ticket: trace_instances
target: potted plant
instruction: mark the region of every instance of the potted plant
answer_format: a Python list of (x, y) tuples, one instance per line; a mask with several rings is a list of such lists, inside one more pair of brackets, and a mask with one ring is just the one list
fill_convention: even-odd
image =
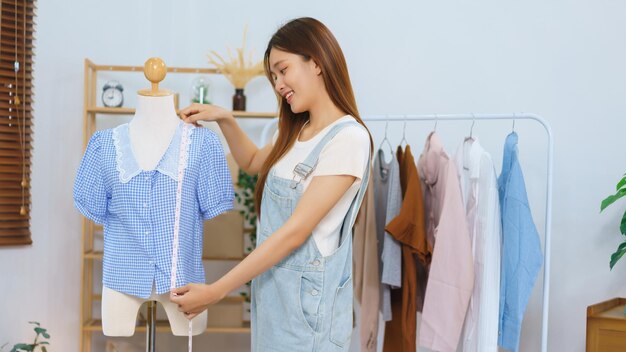
[[(607, 207), (612, 204), (619, 199), (626, 196), (626, 174), (624, 174), (620, 181), (617, 184), (616, 189), (616, 193), (607, 197), (602, 201), (601, 206), (601, 212)], [(610, 269), (614, 268), (613, 267), (626, 252), (626, 240), (624, 240), (618, 247), (616, 251), (611, 255), (610, 262)], [(621, 219), (620, 230), (622, 235), (626, 236), (626, 211)]]
[[(33, 343), (18, 343), (13, 346), (10, 352), (34, 352), (36, 351), (47, 352), (46, 345), (49, 345), (49, 342), (44, 340), (50, 339), (50, 335), (48, 334), (46, 329), (41, 327), (39, 322), (31, 322), (28, 323), (35, 325), (34, 328), (36, 335)], [(5, 343), (0, 349), (4, 351)]]
[(232, 56), (230, 48), (228, 48), (228, 61), (216, 52), (212, 51), (208, 56), (209, 62), (213, 65), (232, 83), (235, 88), (235, 94), (233, 97), (233, 110), (242, 111), (246, 111), (246, 97), (244, 93), (244, 89), (247, 83), (253, 78), (264, 74), (263, 60), (254, 63), (252, 55), (254, 52), (250, 51), (247, 61), (245, 57), (245, 51), (247, 27), (244, 30), (242, 47), (236, 49), (236, 57)]
[[(254, 204), (254, 192), (258, 178), (258, 175), (250, 175), (242, 170), (239, 170), (237, 185), (239, 192), (235, 192), (235, 196), (238, 203), (244, 206), (244, 208), (241, 212), (247, 224), (246, 224), (249, 231), (248, 235), (250, 240), (250, 245), (245, 250), (246, 253), (250, 253), (256, 246), (256, 234), (257, 230), (256, 226), (257, 220), (257, 216)], [(249, 321), (247, 317), (250, 311), (250, 291), (251, 282), (246, 283), (246, 290), (239, 293), (244, 299), (245, 304), (244, 321)]]

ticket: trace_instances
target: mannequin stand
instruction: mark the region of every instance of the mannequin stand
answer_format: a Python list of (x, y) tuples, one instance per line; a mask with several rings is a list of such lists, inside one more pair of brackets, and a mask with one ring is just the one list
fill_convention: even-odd
[(146, 332), (146, 352), (155, 352), (155, 347), (156, 325), (156, 314), (157, 302), (152, 300), (147, 302), (147, 309)]

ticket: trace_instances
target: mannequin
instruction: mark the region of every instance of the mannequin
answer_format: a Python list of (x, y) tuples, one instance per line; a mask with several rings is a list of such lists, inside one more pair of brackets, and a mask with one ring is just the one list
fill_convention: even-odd
[[(175, 132), (181, 122), (176, 113), (173, 94), (166, 90), (158, 90), (158, 83), (164, 78), (166, 69), (162, 60), (153, 57), (146, 62), (144, 71), (146, 76), (152, 83), (152, 90), (142, 90), (138, 91), (136, 112), (129, 124), (129, 133), (134, 156), (141, 169), (145, 171), (152, 170), (156, 168), (169, 146)], [(116, 291), (103, 286), (102, 299), (102, 316), (103, 332), (105, 336), (131, 336), (135, 333), (136, 319), (140, 306), (147, 301), (156, 301), (162, 304), (166, 312), (173, 334), (177, 336), (186, 336), (188, 331), (188, 320), (175, 304), (169, 300), (169, 293), (157, 295), (154, 288), (150, 297), (145, 299)], [(201, 334), (207, 327), (207, 311), (193, 318), (193, 335)]]
[(131, 142), (136, 159), (143, 170), (151, 170), (155, 168), (168, 148), (173, 135), (180, 122), (175, 109), (173, 95), (156, 97), (157, 96), (145, 96), (138, 94), (136, 111), (129, 124), (129, 130)]

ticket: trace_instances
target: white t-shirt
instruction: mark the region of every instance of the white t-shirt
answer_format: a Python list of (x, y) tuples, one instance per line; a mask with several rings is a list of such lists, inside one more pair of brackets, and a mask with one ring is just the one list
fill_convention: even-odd
[[(313, 177), (318, 176), (341, 175), (351, 175), (357, 178), (336, 204), (314, 229), (312, 235), (320, 252), (324, 256), (330, 255), (338, 247), (342, 223), (361, 184), (361, 178), (367, 165), (369, 154), (370, 141), (368, 133), (358, 126), (347, 126), (340, 131), (325, 145), (320, 154), (316, 167), (302, 184), (305, 192)], [(294, 146), (273, 166), (277, 177), (293, 179), (293, 169), (298, 163), (303, 162), (312, 150), (334, 125), (347, 121), (356, 121), (353, 116), (347, 115), (332, 123), (319, 132), (312, 138), (303, 142), (296, 140)], [(279, 132), (276, 132), (271, 140), (273, 144), (276, 140)]]

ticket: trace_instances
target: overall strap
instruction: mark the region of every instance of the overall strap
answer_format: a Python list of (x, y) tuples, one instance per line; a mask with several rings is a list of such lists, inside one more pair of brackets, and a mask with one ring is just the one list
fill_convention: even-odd
[(291, 185), (291, 188), (295, 188), (300, 182), (308, 177), (315, 168), (320, 154), (323, 149), (330, 140), (345, 127), (352, 125), (361, 126), (357, 121), (347, 121), (334, 125), (317, 144), (303, 162), (298, 163), (294, 168), (293, 173), (294, 174)]
[[(362, 177), (360, 186), (356, 196), (354, 197), (342, 224), (342, 229), (340, 235), (340, 248), (347, 239), (351, 239), (352, 231), (354, 225), (370, 181), (371, 169), (371, 157), (368, 156), (367, 160), (367, 164)], [(346, 257), (346, 266), (352, 266), (352, 255)], [(369, 156), (369, 149), (368, 154)]]
[(361, 205), (363, 199), (367, 189), (371, 172), (370, 173), (371, 159), (369, 156), (367, 159), (367, 165), (363, 175), (361, 184), (356, 197), (354, 199), (349, 210), (348, 217), (348, 221), (349, 229), (353, 227)]

